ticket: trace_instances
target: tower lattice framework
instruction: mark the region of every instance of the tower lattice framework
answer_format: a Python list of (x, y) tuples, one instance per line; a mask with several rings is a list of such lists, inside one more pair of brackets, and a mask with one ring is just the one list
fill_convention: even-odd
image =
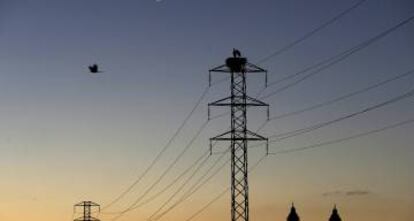
[(75, 213), (77, 208), (80, 207), (81, 207), (83, 211), (83, 215), (82, 216), (75, 219), (73, 220), (76, 221), (100, 221), (100, 220), (94, 217), (92, 217), (92, 210), (95, 206), (98, 210), (99, 213), (100, 209), (100, 205), (91, 201), (84, 201), (74, 205), (74, 213)]
[(249, 221), (249, 204), (248, 165), (248, 141), (264, 141), (268, 142), (268, 139), (253, 132), (247, 129), (247, 108), (250, 106), (265, 106), (269, 110), (269, 105), (257, 99), (247, 96), (246, 73), (266, 73), (267, 80), (267, 71), (255, 65), (248, 62), (246, 58), (242, 57), (239, 51), (233, 50), (233, 57), (227, 58), (225, 64), (217, 67), (210, 70), (210, 83), (211, 81), (211, 72), (229, 73), (231, 78), (230, 89), (230, 96), (208, 104), (210, 106), (230, 106), (231, 120), (231, 129), (224, 133), (216, 136), (210, 139), (210, 145), (212, 148), (212, 141), (231, 141), (230, 149), (231, 155), (231, 221)]

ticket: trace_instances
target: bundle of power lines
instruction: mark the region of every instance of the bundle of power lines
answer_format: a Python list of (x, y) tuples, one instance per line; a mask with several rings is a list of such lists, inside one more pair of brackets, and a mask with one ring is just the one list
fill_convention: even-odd
[[(202, 93), (191, 110), (176, 130), (172, 136), (142, 173), (122, 192), (102, 207), (101, 215), (109, 216), (111, 221), (117, 220), (132, 211), (142, 207), (168, 193), (174, 185), (182, 181), (176, 190), (170, 194), (148, 218), (148, 220), (158, 220), (172, 211), (183, 202), (187, 200), (217, 175), (230, 161), (227, 155), (229, 148), (222, 152), (218, 153), (211, 165), (201, 172), (212, 158), (208, 149), (200, 155), (184, 170), (157, 192), (151, 193), (158, 186), (184, 156), (211, 121), (206, 121), (197, 129), (195, 134), (180, 152), (155, 180), (152, 184), (143, 189), (142, 193), (137, 196), (134, 201), (119, 211), (110, 211), (109, 209), (118, 203), (134, 190), (154, 168), (182, 131), (208, 94), (211, 87), (207, 86)], [(409, 24), (414, 20), (413, 15), (364, 41), (359, 43), (348, 49), (310, 65), (297, 72), (289, 74), (282, 78), (268, 84), (269, 89), (283, 82), (292, 81), (283, 86), (266, 93), (266, 89), (261, 90), (256, 97), (264, 99), (272, 97), (317, 75), (377, 42)], [(301, 128), (280, 134), (274, 134), (270, 136), (270, 143), (274, 143), (333, 125), (339, 122), (365, 114), (414, 96), (414, 89), (384, 101), (344, 115), (340, 117)], [(403, 79), (407, 79), (414, 76), (414, 70), (410, 70), (389, 78), (314, 105), (290, 112), (272, 116), (256, 130), (260, 131), (270, 122), (291, 117), (310, 111), (322, 108), (365, 93)], [(305, 146), (269, 152), (261, 158), (250, 168), (249, 172), (258, 166), (267, 155), (271, 156), (307, 150), (343, 142), (381, 132), (414, 123), (414, 119), (408, 119), (382, 127), (345, 137)], [(292, 42), (257, 61), (257, 63), (265, 63), (300, 44), (329, 26), (335, 23), (364, 4), (367, 0), (361, 0)], [(192, 220), (228, 192), (230, 188), (225, 188), (198, 210), (189, 216), (186, 221)], [(210, 120), (221, 118), (228, 113), (224, 113), (210, 118)], [(213, 83), (213, 85), (225, 81), (221, 80)], [(197, 179), (189, 186), (194, 179), (199, 175)], [(250, 148), (258, 147), (258, 144)], [(177, 197), (181, 192), (181, 196)]]

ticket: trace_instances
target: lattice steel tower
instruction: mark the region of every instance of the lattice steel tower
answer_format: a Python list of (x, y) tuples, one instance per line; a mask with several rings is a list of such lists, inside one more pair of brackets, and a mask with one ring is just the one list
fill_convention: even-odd
[(231, 112), (231, 129), (224, 133), (210, 139), (210, 149), (212, 149), (212, 141), (230, 141), (231, 145), (230, 149), (231, 155), (231, 221), (249, 221), (249, 215), (248, 179), (248, 141), (268, 141), (268, 139), (253, 132), (247, 129), (247, 106), (265, 106), (269, 111), (269, 105), (252, 97), (247, 96), (246, 77), (246, 73), (266, 73), (266, 83), (267, 81), (267, 71), (253, 64), (247, 62), (247, 58), (241, 57), (241, 53), (237, 50), (233, 48), (233, 57), (226, 58), (226, 63), (210, 70), (209, 80), (211, 84), (211, 72), (229, 73), (231, 78), (230, 88), (231, 92), (230, 96), (208, 104), (210, 110), (210, 106), (230, 106)]
[(100, 211), (100, 205), (91, 201), (84, 201), (74, 205), (74, 213), (76, 213), (76, 208), (78, 207), (82, 207), (83, 211), (83, 216), (82, 216), (78, 218), (74, 219), (74, 221), (100, 221), (100, 220), (96, 218), (91, 216), (92, 211), (93, 207), (97, 207), (99, 213)]

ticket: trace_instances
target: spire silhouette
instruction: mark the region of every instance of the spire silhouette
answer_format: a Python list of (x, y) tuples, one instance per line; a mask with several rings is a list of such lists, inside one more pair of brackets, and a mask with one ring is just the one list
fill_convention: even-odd
[(300, 221), (300, 219), (297, 213), (293, 203), (292, 204), (291, 209), (289, 214), (287, 218), (287, 221)]
[(338, 212), (336, 205), (334, 205), (334, 207), (332, 211), (332, 213), (329, 219), (329, 221), (342, 221), (342, 220), (339, 215)]

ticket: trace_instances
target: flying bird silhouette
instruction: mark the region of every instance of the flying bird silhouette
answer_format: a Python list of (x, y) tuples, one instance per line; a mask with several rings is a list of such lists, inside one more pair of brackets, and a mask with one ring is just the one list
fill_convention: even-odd
[(94, 65), (88, 66), (90, 73), (96, 74), (97, 73), (101, 73), (103, 72), (99, 71), (99, 68), (97, 64), (92, 64)]

